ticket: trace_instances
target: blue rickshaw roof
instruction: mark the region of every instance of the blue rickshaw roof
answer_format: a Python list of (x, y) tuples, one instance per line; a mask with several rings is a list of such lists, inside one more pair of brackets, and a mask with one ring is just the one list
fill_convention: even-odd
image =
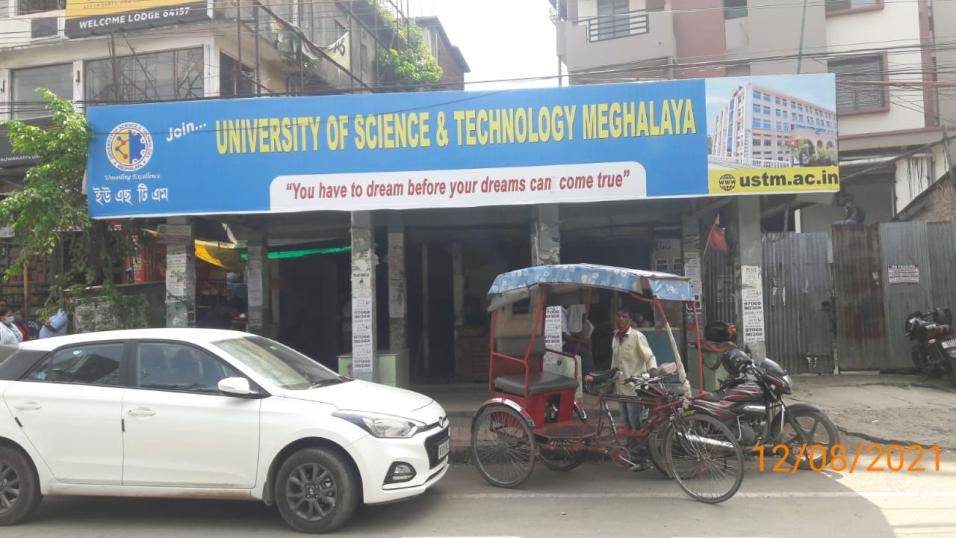
[(535, 266), (509, 272), (498, 275), (488, 292), (489, 297), (498, 297), (493, 303), (498, 304), (514, 302), (510, 300), (500, 301), (506, 295), (515, 301), (520, 299), (522, 295), (536, 285), (573, 285), (600, 288), (623, 292), (644, 293), (644, 290), (650, 290), (653, 296), (661, 300), (693, 301), (695, 297), (689, 278), (667, 273), (592, 264), (559, 264)]

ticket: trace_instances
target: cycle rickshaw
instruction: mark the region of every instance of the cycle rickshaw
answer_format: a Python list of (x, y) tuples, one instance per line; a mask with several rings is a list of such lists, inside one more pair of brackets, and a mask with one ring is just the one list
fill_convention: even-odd
[[(684, 492), (696, 500), (717, 504), (735, 495), (743, 476), (743, 454), (735, 437), (725, 425), (711, 417), (691, 412), (686, 404), (692, 396), (674, 334), (661, 301), (688, 303), (697, 322), (693, 291), (689, 278), (665, 273), (587, 264), (567, 264), (530, 267), (498, 275), (489, 291), (491, 320), (488, 388), (491, 396), (474, 415), (471, 428), (471, 459), (487, 482), (498, 487), (517, 487), (531, 475), (537, 460), (553, 471), (568, 471), (580, 465), (591, 452), (610, 457), (615, 463), (628, 464), (628, 439), (646, 440), (653, 463), (663, 472), (676, 480)], [(606, 290), (649, 303), (660, 316), (674, 362), (660, 368), (663, 373), (656, 378), (642, 377), (623, 379), (613, 371), (595, 372), (588, 376), (589, 392), (597, 394), (600, 410), (596, 420), (589, 419), (583, 405), (575, 399), (580, 377), (576, 360), (573, 376), (562, 375), (544, 367), (546, 357), (573, 357), (558, 346), (547, 347), (544, 335), (546, 306), (584, 305), (587, 318), (595, 290)], [(617, 427), (607, 405), (607, 401), (639, 401), (649, 411), (639, 430)], [(613, 396), (601, 390), (616, 382), (631, 383), (637, 396)], [(668, 377), (677, 376), (677, 384), (665, 383)], [(700, 350), (700, 330), (694, 330)]]

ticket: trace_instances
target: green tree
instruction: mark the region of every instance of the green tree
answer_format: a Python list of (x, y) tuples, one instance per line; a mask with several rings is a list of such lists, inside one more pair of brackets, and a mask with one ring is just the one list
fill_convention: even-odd
[(52, 119), (51, 126), (44, 128), (13, 120), (5, 123), (14, 152), (21, 154), (38, 156), (38, 162), (27, 170), (22, 188), (11, 193), (0, 202), (0, 225), (13, 226), (19, 252), (5, 272), (6, 278), (16, 278), (31, 260), (57, 259), (49, 281), (50, 287), (46, 306), (62, 303), (72, 293), (90, 286), (105, 286), (108, 295), (117, 295), (113, 286), (116, 276), (122, 269), (123, 258), (134, 253), (135, 228), (118, 223), (91, 219), (87, 211), (87, 198), (83, 190), (84, 175), (91, 133), (85, 115), (74, 108), (70, 101), (58, 98), (51, 92), (43, 88), (36, 90), (42, 95)]
[(379, 15), (395, 30), (396, 46), (389, 48), (377, 48), (376, 61), (382, 78), (380, 82), (410, 89), (425, 84), (439, 83), (443, 75), (443, 70), (429, 50), (421, 28), (412, 21), (397, 23), (388, 11), (378, 6)]

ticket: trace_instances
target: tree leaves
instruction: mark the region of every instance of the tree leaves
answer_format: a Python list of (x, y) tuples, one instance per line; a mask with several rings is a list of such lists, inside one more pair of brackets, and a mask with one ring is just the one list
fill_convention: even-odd
[(17, 121), (6, 122), (9, 137), (15, 153), (38, 156), (38, 162), (27, 170), (22, 189), (11, 193), (0, 201), (0, 225), (12, 226), (20, 251), (5, 272), (7, 278), (16, 278), (31, 260), (54, 258), (58, 263), (52, 274), (47, 305), (60, 303), (69, 289), (100, 285), (111, 289), (124, 257), (134, 253), (135, 227), (111, 226), (107, 223), (90, 219), (87, 209), (87, 198), (82, 189), (89, 141), (92, 135), (85, 116), (74, 108), (70, 101), (58, 98), (50, 91), (40, 88), (37, 92), (42, 95), (52, 119), (51, 126), (44, 128)]

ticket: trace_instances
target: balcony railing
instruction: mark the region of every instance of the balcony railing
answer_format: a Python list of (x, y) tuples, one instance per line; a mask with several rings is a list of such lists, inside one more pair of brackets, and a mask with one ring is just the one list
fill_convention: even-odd
[(649, 33), (650, 32), (649, 15), (646, 10), (640, 10), (606, 16), (602, 16), (586, 19), (588, 40), (590, 43)]

